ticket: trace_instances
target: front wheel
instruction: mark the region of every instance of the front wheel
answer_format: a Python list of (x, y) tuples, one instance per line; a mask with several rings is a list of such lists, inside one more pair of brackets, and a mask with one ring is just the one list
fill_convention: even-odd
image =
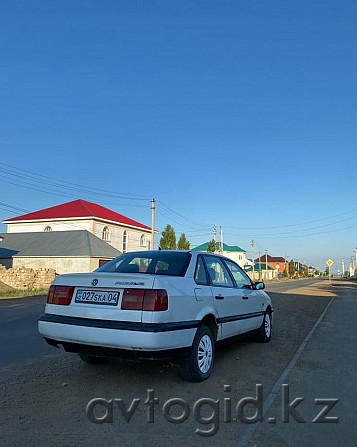
[(269, 342), (271, 337), (271, 329), (272, 325), (271, 320), (271, 315), (269, 311), (264, 314), (264, 318), (261, 326), (256, 333), (256, 337), (255, 335), (256, 340), (260, 342), (265, 343)]
[(184, 380), (195, 382), (199, 382), (207, 379), (210, 375), (213, 367), (214, 359), (215, 341), (211, 331), (207, 326), (201, 325), (197, 330), (189, 356), (182, 361), (181, 366), (181, 372)]

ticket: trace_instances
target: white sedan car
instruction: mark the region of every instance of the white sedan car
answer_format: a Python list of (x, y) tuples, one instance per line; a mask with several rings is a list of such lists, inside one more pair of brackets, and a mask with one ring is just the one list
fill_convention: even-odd
[(264, 282), (253, 283), (243, 270), (233, 261), (222, 256), (205, 252), (152, 250), (123, 254), (91, 273), (58, 275), (48, 291), (45, 313), (39, 320), (39, 331), (48, 343), (55, 346), (62, 345), (66, 351), (77, 353), (88, 363), (103, 363), (109, 356), (136, 360), (145, 359), (176, 359), (180, 364), (184, 380), (201, 381), (209, 377), (213, 366), (216, 342), (251, 331), (260, 342), (270, 341), (273, 308), (269, 297), (263, 290)]

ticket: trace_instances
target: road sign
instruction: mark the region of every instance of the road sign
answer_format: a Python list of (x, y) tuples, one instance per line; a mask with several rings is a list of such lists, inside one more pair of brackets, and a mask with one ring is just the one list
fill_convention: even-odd
[(333, 262), (331, 259), (328, 259), (326, 262), (326, 263), (330, 268), (332, 266)]

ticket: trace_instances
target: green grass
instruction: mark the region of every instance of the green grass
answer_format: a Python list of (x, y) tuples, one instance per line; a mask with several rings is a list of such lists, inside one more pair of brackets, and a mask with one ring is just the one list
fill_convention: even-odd
[(12, 298), (31, 296), (47, 295), (48, 291), (48, 288), (42, 288), (40, 289), (24, 290), (12, 289), (4, 290), (0, 291), (0, 298)]

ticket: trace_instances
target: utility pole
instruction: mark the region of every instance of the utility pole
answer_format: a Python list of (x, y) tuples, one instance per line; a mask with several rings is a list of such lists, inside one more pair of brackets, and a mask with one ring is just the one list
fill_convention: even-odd
[(155, 207), (156, 201), (154, 197), (151, 201), (151, 247), (150, 247), (153, 251), (155, 248)]
[(220, 227), (220, 253), (222, 256), (223, 252), (223, 231), (221, 225)]
[(344, 276), (344, 269), (345, 271), (344, 259), (341, 260), (342, 264), (342, 279)]
[(259, 270), (259, 279), (261, 282), (262, 278), (261, 263), (261, 254), (259, 250), (258, 254)]
[(254, 255), (254, 241), (252, 238), (251, 242), (251, 246), (252, 260), (253, 264), (252, 269), (252, 280), (255, 281), (255, 270), (254, 266), (255, 268)]
[(216, 229), (216, 225), (213, 225), (213, 239), (216, 244), (216, 235), (217, 231)]
[(266, 278), (264, 279), (268, 279), (268, 271), (267, 256), (267, 250), (265, 250), (265, 256), (266, 260), (265, 265), (266, 263), (266, 276), (265, 274)]

